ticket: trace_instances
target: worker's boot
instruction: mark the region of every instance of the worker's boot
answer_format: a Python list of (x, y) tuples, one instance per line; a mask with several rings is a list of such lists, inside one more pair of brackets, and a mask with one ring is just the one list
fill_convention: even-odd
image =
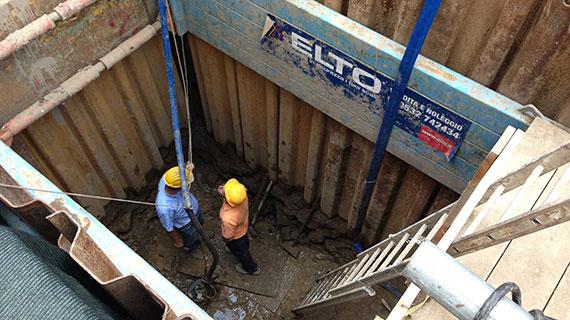
[(259, 266), (253, 273), (248, 273), (243, 267), (240, 263), (239, 263), (235, 265), (235, 270), (240, 273), (242, 274), (249, 275), (258, 275), (260, 274), (260, 270)]
[(193, 250), (192, 251), (188, 250), (189, 252), (191, 257), (195, 259), (202, 259), (203, 257), (202, 253), (200, 249), (201, 248), (197, 248)]

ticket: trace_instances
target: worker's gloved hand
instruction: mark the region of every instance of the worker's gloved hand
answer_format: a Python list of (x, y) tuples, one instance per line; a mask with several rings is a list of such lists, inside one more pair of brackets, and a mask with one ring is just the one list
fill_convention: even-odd
[(186, 165), (186, 169), (190, 171), (191, 173), (194, 170), (195, 166), (192, 162), (187, 162)]

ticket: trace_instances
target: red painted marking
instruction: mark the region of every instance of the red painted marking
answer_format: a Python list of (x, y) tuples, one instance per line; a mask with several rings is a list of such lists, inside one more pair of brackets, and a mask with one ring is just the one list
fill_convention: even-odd
[(420, 129), (419, 136), (419, 140), (423, 142), (437, 150), (445, 154), (448, 158), (455, 145), (453, 141), (447, 138), (436, 131), (424, 125), (422, 125)]

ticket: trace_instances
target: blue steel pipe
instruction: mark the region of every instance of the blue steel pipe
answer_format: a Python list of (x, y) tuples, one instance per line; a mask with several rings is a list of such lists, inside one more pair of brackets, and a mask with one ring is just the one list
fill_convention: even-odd
[(159, 12), (160, 17), (163, 48), (165, 58), (169, 95), (169, 102), (171, 110), (172, 126), (176, 152), (177, 162), (179, 168), (184, 204), (187, 213), (190, 218), (192, 223), (211, 253), (213, 258), (212, 264), (204, 278), (208, 281), (211, 279), (218, 262), (218, 254), (210, 240), (205, 233), (192, 208), (185, 171), (185, 164), (180, 127), (180, 122), (178, 114), (172, 60), (171, 49), (167, 21), (167, 8), (165, 0), (158, 0)]
[(378, 175), (397, 113), (411, 74), (413, 67), (437, 13), (441, 0), (425, 0), (421, 12), (401, 61), (396, 79), (392, 88), (390, 94), (385, 110), (381, 126), (378, 133), (373, 154), (364, 188), (361, 204), (359, 208), (355, 225), (353, 232), (354, 237), (353, 240), (354, 250), (358, 253), (362, 251), (360, 240), (363, 227), (372, 194)]

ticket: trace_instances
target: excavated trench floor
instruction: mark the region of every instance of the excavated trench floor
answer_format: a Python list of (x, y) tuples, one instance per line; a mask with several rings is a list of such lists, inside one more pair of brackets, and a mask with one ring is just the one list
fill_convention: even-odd
[[(190, 191), (197, 197), (204, 214), (206, 231), (211, 235), (220, 257), (220, 263), (214, 275), (217, 295), (210, 303), (202, 306), (215, 319), (233, 320), (244, 319), (288, 319), (294, 317), (291, 309), (313, 285), (318, 276), (354, 258), (350, 242), (345, 233), (346, 222), (340, 218), (328, 219), (318, 209), (292, 251), (291, 243), (297, 236), (310, 211), (309, 206), (303, 200), (302, 191), (278, 184), (273, 187), (264, 204), (255, 227), (257, 238), (251, 238), (251, 251), (261, 268), (262, 274), (256, 277), (239, 275), (233, 269), (234, 259), (223, 250), (224, 245), (220, 237), (218, 215), (221, 200), (216, 191), (216, 187), (231, 177), (236, 177), (248, 187), (248, 194), (252, 202), (267, 173), (250, 169), (234, 152), (232, 147), (217, 145), (201, 126), (194, 129), (194, 144), (195, 180)], [(188, 253), (174, 247), (171, 240), (161, 226), (153, 207), (120, 203), (113, 203), (107, 206), (104, 223), (127, 244), (165, 276), (183, 292), (187, 293), (192, 281), (203, 274), (211, 262), (211, 257), (203, 245), (203, 259), (192, 258)], [(375, 315), (386, 316), (387, 312), (380, 300), (382, 296), (391, 306), (397, 301), (380, 288), (376, 288), (376, 296), (338, 305), (333, 309), (326, 309), (307, 314), (305, 318), (318, 319), (340, 319), (350, 317), (354, 319), (375, 319)], [(153, 202), (161, 172), (155, 171), (147, 175), (148, 186), (137, 192), (129, 192), (129, 198)], [(174, 145), (167, 149), (162, 150), (166, 168), (175, 165)], [(296, 258), (283, 248), (298, 254)]]

